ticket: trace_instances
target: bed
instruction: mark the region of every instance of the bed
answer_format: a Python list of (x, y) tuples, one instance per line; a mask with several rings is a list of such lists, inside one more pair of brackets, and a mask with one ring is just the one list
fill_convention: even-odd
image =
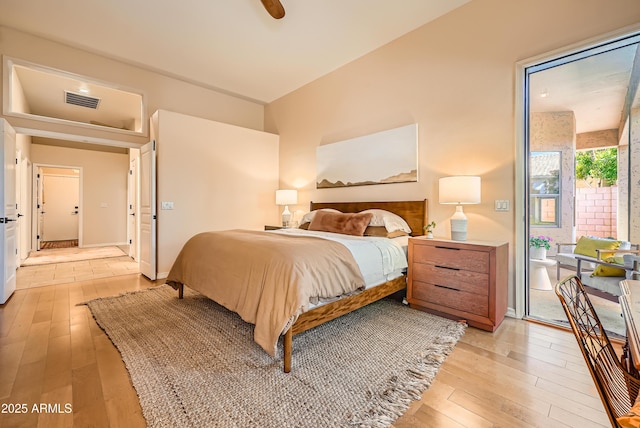
[[(185, 285), (237, 313), (246, 321), (255, 325), (254, 340), (273, 356), (271, 344), (275, 347), (282, 333), (284, 369), (286, 373), (291, 372), (293, 336), (406, 288), (406, 275), (403, 271), (390, 274), (373, 284), (362, 283), (364, 277), (370, 274), (361, 267), (361, 255), (354, 269), (364, 273), (355, 275), (352, 262), (357, 258), (353, 249), (346, 247), (347, 241), (369, 246), (368, 241), (373, 241), (376, 246), (386, 245), (387, 238), (363, 239), (329, 233), (325, 236), (310, 236), (297, 230), (269, 231), (238, 231), (207, 232), (194, 236), (184, 246), (171, 269), (166, 282), (178, 291), (178, 297), (182, 298)], [(419, 201), (310, 203), (310, 213), (331, 209), (346, 213), (360, 213), (365, 210), (384, 210), (401, 217), (409, 227), (411, 235), (421, 235), (427, 220), (427, 200)], [(297, 285), (299, 275), (318, 281), (317, 287), (328, 289), (328, 293), (342, 293), (340, 297), (307, 304), (307, 296)], [(298, 265), (291, 268), (287, 265), (287, 253), (294, 253), (296, 258), (302, 258), (302, 265), (314, 271), (300, 273)], [(252, 278), (257, 297), (253, 298), (253, 290), (239, 292), (234, 281), (243, 286), (248, 276)], [(302, 248), (322, 246), (322, 253), (304, 258)], [(282, 274), (281, 266), (285, 266), (286, 274)], [(245, 305), (251, 309), (248, 313), (245, 309)], [(327, 234), (313, 231), (309, 233)]]

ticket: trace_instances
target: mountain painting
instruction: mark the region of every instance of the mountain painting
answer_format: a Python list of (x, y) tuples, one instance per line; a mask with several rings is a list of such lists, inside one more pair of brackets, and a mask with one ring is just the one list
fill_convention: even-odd
[(418, 145), (417, 136), (417, 123), (406, 126), (317, 147), (317, 177), (316, 184), (318, 189), (394, 183), (418, 181), (417, 165), (418, 161), (417, 150)]

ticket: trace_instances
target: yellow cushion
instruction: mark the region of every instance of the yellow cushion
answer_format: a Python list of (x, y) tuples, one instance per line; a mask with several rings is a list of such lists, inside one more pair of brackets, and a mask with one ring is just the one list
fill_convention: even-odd
[[(598, 264), (590, 276), (613, 277), (625, 277), (626, 273), (625, 269), (604, 265)], [(603, 260), (608, 263), (624, 265), (624, 259), (621, 257), (609, 257)]]
[(612, 250), (618, 249), (622, 243), (619, 241), (606, 239), (596, 238), (590, 238), (583, 235), (578, 241), (574, 250), (574, 254), (579, 254), (597, 258), (597, 249)]
[(636, 400), (635, 404), (632, 407), (628, 413), (618, 418), (617, 417), (617, 421), (620, 426), (624, 428), (640, 428), (640, 401)]

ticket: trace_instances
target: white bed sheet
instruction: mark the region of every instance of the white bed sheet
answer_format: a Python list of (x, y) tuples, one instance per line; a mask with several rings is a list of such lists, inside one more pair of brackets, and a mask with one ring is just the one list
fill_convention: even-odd
[(276, 230), (272, 233), (294, 234), (299, 235), (314, 236), (338, 242), (349, 249), (359, 267), (364, 279), (366, 288), (370, 288), (401, 276), (406, 270), (408, 266), (407, 259), (407, 253), (408, 237), (392, 238), (352, 236), (328, 232), (312, 231), (302, 229), (293, 228)]

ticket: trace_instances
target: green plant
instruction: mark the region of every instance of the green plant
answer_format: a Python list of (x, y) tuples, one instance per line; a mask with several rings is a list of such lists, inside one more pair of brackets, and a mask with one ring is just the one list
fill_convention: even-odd
[(617, 163), (617, 148), (608, 148), (605, 149), (582, 151), (576, 153), (576, 178), (583, 180), (592, 179), (596, 180), (598, 187), (614, 185), (617, 179), (618, 168)]
[(541, 235), (536, 237), (532, 235), (530, 235), (529, 242), (529, 246), (535, 248), (544, 248), (548, 250), (550, 249), (550, 243), (553, 239), (550, 237)]
[(433, 221), (423, 227), (423, 228), (426, 232), (427, 233), (432, 233), (434, 228), (436, 227), (436, 223), (437, 222)]

